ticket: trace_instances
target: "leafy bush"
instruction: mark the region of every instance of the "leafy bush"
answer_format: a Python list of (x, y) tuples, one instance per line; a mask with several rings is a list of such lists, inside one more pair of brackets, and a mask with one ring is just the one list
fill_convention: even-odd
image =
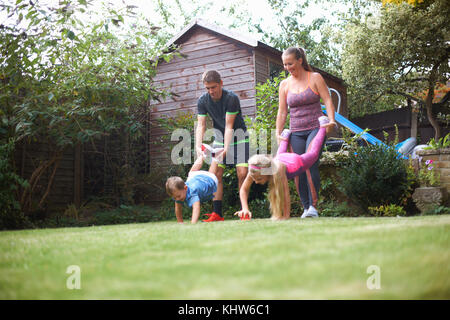
[(419, 163), (420, 167), (417, 176), (419, 183), (422, 187), (426, 187), (439, 186), (440, 182), (440, 175), (435, 168), (434, 164), (433, 166), (434, 161), (432, 160), (426, 160), (424, 166), (421, 160)]
[(325, 202), (324, 202), (319, 205), (320, 216), (329, 217), (348, 217), (359, 216), (360, 214), (359, 210), (356, 208), (351, 207), (347, 202), (337, 202), (333, 200)]
[[(82, 22), (79, 17), (94, 6), (91, 1), (74, 1), (62, 0), (51, 3), (40, 1), (29, 2), (7, 1), (2, 6), (5, 18), (0, 29), (0, 49), (2, 53), (0, 68), (2, 91), (0, 98), (0, 132), (21, 142), (34, 141), (46, 144), (50, 149), (45, 159), (31, 159), (34, 166), (28, 178), (30, 188), (22, 189), (23, 193), (20, 197), (22, 211), (28, 214), (34, 213), (34, 202), (41, 211), (45, 209), (45, 203), (52, 190), (53, 178), (42, 179), (47, 176), (54, 177), (64, 151), (78, 145), (95, 143), (96, 139), (118, 136), (118, 141), (113, 141), (117, 148), (121, 145), (120, 155), (116, 159), (109, 148), (103, 152), (101, 148), (95, 152), (101, 152), (111, 170), (109, 174), (120, 191), (123, 202), (130, 202), (133, 193), (129, 186), (133, 182), (128, 178), (138, 171), (138, 144), (145, 145), (148, 117), (148, 101), (166, 97), (167, 93), (152, 84), (159, 60), (169, 61), (177, 52), (168, 52), (154, 25), (133, 12), (133, 6), (119, 8), (108, 5), (98, 18)], [(43, 193), (36, 192), (41, 183), (46, 185)], [(123, 25), (133, 25), (129, 32)]]
[[(282, 72), (279, 76), (272, 79), (268, 79), (265, 83), (257, 84), (256, 87), (256, 113), (254, 118), (246, 117), (245, 118), (246, 125), (249, 131), (254, 132), (250, 142), (252, 147), (255, 150), (259, 150), (255, 137), (258, 136), (261, 130), (267, 133), (267, 137), (270, 138), (272, 130), (276, 130), (276, 121), (279, 104), (278, 99), (279, 99), (278, 90), (281, 81), (286, 78), (286, 73)], [(271, 153), (272, 143), (267, 143), (267, 152)], [(289, 114), (286, 120), (286, 127), (289, 123)], [(262, 140), (257, 143), (261, 145)]]
[[(69, 227), (84, 227), (96, 225), (110, 225), (117, 224), (140, 223), (169, 220), (175, 219), (173, 212), (163, 207), (159, 208), (154, 208), (142, 205), (136, 206), (129, 206), (121, 205), (120, 207), (110, 210), (96, 212), (86, 217), (82, 218), (73, 215), (57, 216), (43, 220), (34, 222), (37, 227), (44, 228)], [(69, 206), (68, 210), (66, 210), (66, 214), (75, 210)]]
[(30, 223), (23, 214), (21, 210), (19, 201), (16, 198), (16, 194), (18, 187), (28, 188), (28, 183), (16, 174), (15, 174), (11, 164), (11, 159), (14, 149), (14, 143), (11, 139), (7, 144), (0, 144), (0, 230), (5, 229), (15, 229), (19, 228), (30, 227)]
[(369, 207), (368, 209), (369, 213), (373, 216), (383, 216), (388, 217), (405, 216), (406, 212), (403, 207), (393, 204), (389, 204), (391, 205), (383, 205), (376, 207)]
[(424, 215), (433, 215), (446, 214), (450, 214), (450, 207), (444, 206), (434, 206), (436, 207), (432, 207), (428, 210), (422, 213)]
[(369, 207), (392, 204), (400, 204), (405, 198), (408, 192), (411, 188), (411, 182), (408, 178), (407, 168), (403, 160), (398, 157), (398, 154), (394, 148), (382, 145), (373, 145), (366, 147), (359, 147), (356, 153), (351, 153), (345, 166), (338, 172), (341, 179), (339, 188), (345, 195), (366, 211)]
[(435, 138), (431, 138), (427, 145), (429, 145), (423, 149), (428, 150), (433, 150), (438, 149), (449, 148), (450, 146), (450, 133), (448, 133), (445, 137), (441, 137), (440, 139), (436, 141)]

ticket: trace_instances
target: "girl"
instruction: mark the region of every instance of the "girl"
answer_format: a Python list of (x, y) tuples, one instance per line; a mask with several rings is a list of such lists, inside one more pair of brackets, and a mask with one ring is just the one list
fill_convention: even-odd
[(310, 147), (307, 152), (301, 155), (294, 153), (286, 153), (291, 132), (286, 128), (280, 136), (280, 143), (275, 159), (270, 155), (254, 155), (249, 160), (249, 172), (240, 190), (240, 197), (242, 208), (243, 209), (235, 213), (243, 220), (247, 220), (251, 218), (251, 213), (248, 207), (248, 196), (250, 188), (253, 182), (260, 184), (269, 183), (269, 199), (272, 218), (276, 220), (287, 219), (290, 217), (290, 197), (289, 192), (288, 179), (292, 179), (298, 176), (312, 166), (317, 161), (324, 141), (326, 136), (326, 128), (331, 124), (329, 120), (326, 116), (319, 117), (320, 129), (310, 144)]

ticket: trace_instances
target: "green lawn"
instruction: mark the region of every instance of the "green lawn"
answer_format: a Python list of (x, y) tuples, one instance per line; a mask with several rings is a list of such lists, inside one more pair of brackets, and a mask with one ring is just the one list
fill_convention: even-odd
[[(264, 219), (245, 222), (230, 220), (223, 222), (178, 225), (174, 222), (168, 222), (77, 228), (32, 230), (0, 232), (0, 299), (432, 299), (450, 299), (450, 215), (404, 218), (322, 218), (311, 220), (292, 219), (288, 221), (274, 222)], [(78, 265), (81, 271), (81, 289), (68, 290), (66, 284), (69, 276), (66, 271), (70, 265)], [(371, 274), (367, 273), (367, 268), (372, 265), (379, 266), (381, 289), (369, 290), (366, 283)]]

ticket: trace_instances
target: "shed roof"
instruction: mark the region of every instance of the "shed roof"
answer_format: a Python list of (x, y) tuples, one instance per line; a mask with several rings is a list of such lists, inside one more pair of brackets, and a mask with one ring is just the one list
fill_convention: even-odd
[[(195, 19), (190, 23), (177, 34), (168, 41), (167, 46), (170, 47), (173, 45), (178, 45), (182, 43), (186, 35), (192, 30), (199, 27), (222, 36), (224, 36), (248, 46), (254, 48), (262, 49), (280, 57), (281, 57), (282, 52), (279, 50), (252, 38), (216, 25), (202, 19)], [(314, 70), (335, 80), (344, 84), (344, 80), (327, 72), (313, 66), (312, 67)]]

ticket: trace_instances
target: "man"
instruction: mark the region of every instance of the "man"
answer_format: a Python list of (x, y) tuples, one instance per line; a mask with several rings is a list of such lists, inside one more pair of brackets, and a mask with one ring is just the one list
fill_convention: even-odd
[(212, 70), (203, 73), (202, 80), (207, 92), (198, 99), (198, 123), (196, 133), (196, 148), (197, 156), (200, 157), (203, 152), (201, 148), (206, 127), (206, 116), (209, 115), (213, 121), (214, 135), (213, 149), (223, 147), (224, 151), (217, 155), (216, 158), (219, 162), (212, 161), (210, 171), (215, 173), (218, 179), (218, 186), (217, 191), (213, 200), (213, 211), (205, 222), (219, 221), (223, 221), (222, 209), (223, 191), (223, 183), (222, 179), (224, 170), (226, 166), (235, 166), (240, 188), (248, 172), (249, 144), (246, 125), (243, 119), (238, 96), (231, 91), (223, 88), (223, 82), (220, 75), (217, 71)]

